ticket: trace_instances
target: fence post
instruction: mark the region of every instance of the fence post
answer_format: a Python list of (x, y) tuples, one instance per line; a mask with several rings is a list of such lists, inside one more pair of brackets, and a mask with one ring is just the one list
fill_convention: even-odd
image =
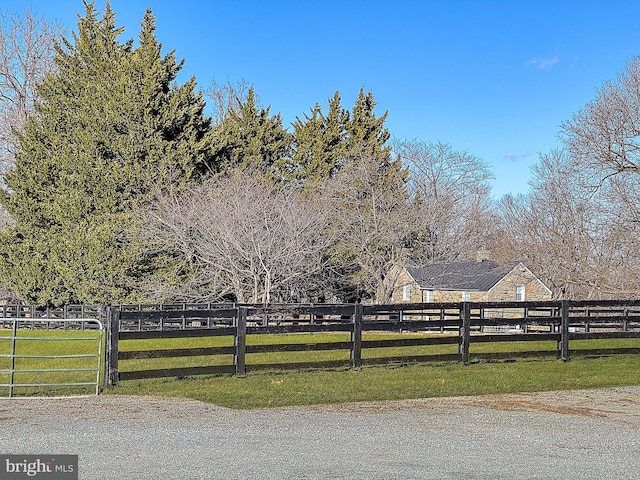
[(462, 324), (461, 333), (462, 337), (460, 345), (460, 351), (462, 363), (465, 365), (469, 364), (470, 348), (470, 306), (469, 302), (462, 302), (462, 306), (460, 311), (462, 319)]
[(11, 341), (10, 364), (10, 369), (9, 392), (9, 398), (13, 397), (13, 392), (15, 376), (15, 360), (16, 344), (18, 329), (18, 324), (19, 320), (17, 318), (13, 320)]
[(107, 341), (105, 369), (105, 387), (110, 386), (108, 385), (114, 386), (117, 384), (119, 376), (118, 365), (119, 347), (118, 343), (119, 339), (120, 310), (113, 307), (108, 307), (107, 312), (107, 320), (106, 324), (107, 332)]
[(355, 305), (355, 310), (353, 316), (353, 329), (351, 333), (351, 366), (355, 368), (362, 366), (362, 333), (363, 311), (363, 306), (360, 302)]
[(236, 332), (234, 340), (235, 353), (234, 354), (234, 363), (236, 370), (236, 376), (241, 377), (246, 376), (246, 341), (247, 327), (246, 323), (247, 319), (247, 307), (237, 307), (236, 326)]
[(569, 346), (569, 310), (570, 302), (567, 300), (561, 300), (561, 328), (560, 335), (561, 333), (560, 346), (560, 355), (563, 361), (570, 361)]

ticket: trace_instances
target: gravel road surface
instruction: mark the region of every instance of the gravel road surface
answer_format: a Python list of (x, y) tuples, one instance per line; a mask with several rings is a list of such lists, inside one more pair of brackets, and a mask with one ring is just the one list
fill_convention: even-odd
[(16, 399), (0, 401), (0, 454), (79, 454), (80, 479), (450, 479), (609, 479), (640, 478), (640, 386), (612, 389), (483, 396), (238, 411), (190, 400), (111, 396), (53, 399)]

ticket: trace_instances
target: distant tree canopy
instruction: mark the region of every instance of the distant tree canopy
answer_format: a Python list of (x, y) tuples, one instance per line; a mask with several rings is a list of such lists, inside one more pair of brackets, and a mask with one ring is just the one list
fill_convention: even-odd
[(7, 173), (2, 203), (16, 223), (2, 230), (0, 241), (0, 271), (6, 284), (24, 300), (42, 305), (83, 302), (108, 303), (142, 299), (138, 284), (141, 277), (147, 275), (153, 263), (130, 233), (136, 207), (151, 201), (160, 192), (180, 191), (213, 167), (210, 146), (210, 121), (204, 114), (204, 100), (194, 92), (194, 78), (180, 87), (174, 83), (181, 66), (172, 53), (162, 58), (156, 37), (154, 16), (148, 10), (143, 20), (137, 49), (130, 42), (120, 43), (117, 39), (124, 29), (116, 26), (115, 16), (108, 3), (100, 19), (92, 3), (86, 3), (85, 15), (78, 20), (78, 30), (70, 41), (64, 40), (56, 49), (55, 62), (57, 70), (46, 77), (39, 87), (35, 114), (31, 115), (21, 136), (14, 168)]
[[(394, 139), (385, 125), (388, 113), (376, 114), (374, 94), (361, 88), (351, 109), (343, 107), (340, 91), (329, 98), (326, 112), (318, 102), (286, 128), (280, 115), (261, 105), (255, 89), (248, 83), (213, 85), (206, 93), (212, 100), (213, 121), (205, 113), (205, 102), (193, 78), (180, 85), (176, 79), (182, 67), (173, 52), (164, 55), (155, 34), (155, 19), (150, 9), (144, 14), (137, 42), (118, 40), (123, 33), (108, 2), (100, 17), (93, 2), (84, 1), (85, 10), (71, 36), (51, 43), (54, 29), (27, 16), (22, 31), (15, 23), (0, 24), (0, 162), (11, 165), (0, 185), (0, 285), (23, 302), (44, 305), (180, 301), (292, 302), (305, 301), (390, 301), (402, 266), (474, 258), (480, 250), (503, 262), (524, 261), (560, 296), (603, 298), (640, 293), (640, 177), (638, 147), (640, 60), (633, 59), (615, 82), (606, 83), (595, 99), (561, 127), (565, 149), (542, 155), (534, 167), (530, 194), (493, 200), (490, 189), (491, 170), (485, 161), (447, 144)], [(6, 49), (8, 38), (44, 34), (34, 68), (16, 74), (25, 84), (6, 82), (29, 52)], [(55, 55), (45, 58), (53, 43)]]

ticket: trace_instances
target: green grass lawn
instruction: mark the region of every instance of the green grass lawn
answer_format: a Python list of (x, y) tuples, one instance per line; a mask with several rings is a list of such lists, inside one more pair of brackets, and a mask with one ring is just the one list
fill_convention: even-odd
[[(251, 364), (343, 360), (348, 364), (349, 350), (310, 352), (282, 352), (247, 354), (247, 363), (250, 373), (241, 379), (233, 376), (172, 378), (123, 381), (105, 393), (192, 398), (233, 408), (252, 408), (366, 401), (377, 401), (446, 396), (475, 395), (563, 389), (595, 388), (628, 385), (640, 385), (640, 355), (617, 355), (595, 358), (581, 358), (576, 352), (569, 363), (542, 356), (538, 359), (496, 362), (476, 361), (469, 365), (441, 362), (430, 364), (395, 365), (354, 369), (250, 372)], [(151, 368), (223, 364), (232, 363), (232, 356), (131, 360), (119, 362), (121, 371)], [(230, 345), (232, 338), (210, 337), (194, 339), (168, 339), (159, 341), (133, 340), (121, 343), (121, 349), (177, 348)], [(341, 342), (349, 340), (348, 334), (316, 334), (274, 335), (250, 335), (247, 340), (247, 345)], [(491, 353), (512, 352), (515, 360), (522, 351), (553, 351), (558, 347), (554, 341), (528, 342), (472, 343), (471, 354)], [(428, 355), (457, 353), (458, 345), (428, 345), (419, 346), (363, 349), (363, 359), (409, 355)], [(640, 346), (640, 339), (622, 340), (593, 340), (576, 343), (576, 348), (607, 348)], [(390, 334), (365, 333), (362, 340), (417, 338), (419, 334)]]
[[(259, 353), (247, 353), (246, 363), (250, 371), (252, 365), (269, 364), (307, 363), (329, 361), (343, 361), (347, 366), (351, 355), (347, 348), (336, 350), (300, 351), (283, 351)], [(149, 358), (121, 360), (119, 366), (121, 372), (167, 368), (178, 368), (214, 365), (233, 365), (233, 355), (216, 355), (211, 356), (176, 357), (172, 358)], [(233, 337), (229, 336), (219, 337), (182, 338), (151, 340), (128, 340), (119, 342), (120, 351), (142, 351), (156, 349), (178, 349), (229, 346), (233, 345)], [(304, 344), (349, 342), (349, 333), (317, 333), (315, 334), (294, 334), (278, 335), (264, 334), (247, 336), (247, 345)], [(429, 345), (362, 349), (362, 358), (364, 362), (387, 357), (400, 357), (428, 355), (457, 354), (458, 344), (446, 344), (444, 345)], [(558, 348), (554, 341), (522, 342), (479, 343), (471, 345), (471, 354), (479, 354), (513, 352), (517, 358), (517, 352), (530, 351), (554, 351)], [(406, 338), (432, 338), (445, 336), (440, 334), (384, 333), (370, 333), (364, 332), (363, 337), (364, 346), (368, 340), (394, 340)], [(640, 346), (640, 340), (635, 340), (636, 345)]]
[[(98, 367), (98, 331), (54, 330), (32, 330), (22, 329), (17, 332), (17, 337), (14, 364), (13, 395), (18, 396), (53, 396), (86, 394), (95, 393)], [(0, 329), (0, 384), (9, 384), (11, 361), (8, 355), (11, 351), (11, 330)], [(9, 396), (9, 386), (0, 386), (0, 396)], [(51, 384), (69, 384), (71, 383), (88, 383), (93, 385), (48, 385)], [(18, 386), (27, 384), (31, 386)]]
[[(615, 355), (592, 358), (581, 356), (578, 349), (640, 347), (640, 339), (572, 341), (572, 361), (566, 362), (545, 358), (524, 360), (518, 357), (518, 352), (555, 350), (556, 342), (527, 342), (471, 343), (471, 365), (441, 361), (428, 364), (412, 364), (326, 370), (313, 369), (284, 371), (278, 370), (251, 372), (250, 366), (261, 363), (294, 363), (333, 360), (349, 361), (349, 351), (345, 349), (333, 351), (256, 353), (247, 355), (248, 375), (242, 378), (231, 376), (208, 376), (121, 381), (116, 387), (105, 390), (105, 394), (147, 395), (191, 398), (234, 408), (252, 408), (366, 401), (380, 401), (430, 397), (605, 387), (640, 384), (640, 355)], [(19, 345), (18, 355), (46, 355), (70, 349), (77, 353), (96, 352), (96, 341), (83, 338), (88, 335), (95, 336), (97, 332), (47, 332), (23, 330), (18, 335), (63, 337), (74, 336), (79, 340), (70, 341), (24, 342)], [(133, 371), (144, 369), (233, 364), (232, 355), (207, 356), (128, 360), (119, 362), (120, 371)], [(233, 344), (233, 337), (202, 337), (198, 338), (151, 340), (128, 340), (119, 343), (122, 351), (228, 346)], [(319, 334), (249, 335), (247, 345), (341, 342), (348, 341), (350, 335), (341, 333)], [(457, 353), (456, 344), (363, 349), (363, 359), (416, 355), (431, 355)], [(76, 388), (24, 387), (15, 395), (54, 395), (90, 393), (90, 388), (81, 393)], [(59, 372), (24, 373), (16, 380), (24, 382), (52, 383), (59, 380)], [(473, 354), (512, 352), (514, 361), (478, 361)], [(364, 332), (363, 340), (419, 338), (421, 334), (383, 334)], [(75, 368), (87, 363), (86, 359), (57, 359), (54, 368)], [(43, 368), (44, 359), (17, 359), (19, 369)], [(63, 378), (82, 381), (96, 374), (66, 373)], [(11, 343), (0, 338), (0, 354), (8, 354)], [(0, 370), (8, 369), (8, 359), (0, 358)], [(0, 374), (0, 383), (7, 383), (7, 374)], [(0, 336), (10, 336), (10, 331), (0, 330)]]
[[(350, 357), (350, 350), (344, 348), (335, 350), (301, 351), (287, 351), (252, 353), (246, 354), (246, 363), (250, 369), (251, 365), (301, 363), (331, 361), (343, 361), (348, 364)], [(118, 368), (122, 372), (153, 369), (193, 367), (211, 365), (233, 365), (233, 355), (218, 355), (214, 356), (202, 356), (121, 360)], [(119, 342), (120, 351), (141, 351), (155, 349), (177, 349), (228, 346), (233, 345), (233, 336), (222, 337), (183, 338), (150, 340), (128, 340)], [(317, 333), (313, 334), (293, 334), (279, 335), (263, 334), (247, 336), (247, 345), (303, 344), (348, 342), (350, 337), (348, 333)], [(423, 346), (380, 348), (365, 348), (362, 352), (362, 359), (399, 356), (448, 354), (457, 352), (457, 345), (429, 345)], [(408, 334), (388, 334), (364, 333), (362, 341), (407, 338), (415, 338), (426, 335)], [(430, 334), (427, 336), (434, 337), (438, 335)]]
[(262, 372), (248, 375), (244, 378), (232, 377), (194, 377), (182, 379), (157, 379), (125, 381), (105, 392), (111, 394), (144, 395), (191, 398), (233, 408), (255, 408), (367, 401), (378, 401), (433, 397), (610, 387), (628, 385), (640, 385), (640, 355), (617, 355), (591, 359), (577, 358), (569, 362), (554, 360), (473, 363), (469, 365), (451, 364), (372, 367), (334, 371), (321, 370), (302, 372)]

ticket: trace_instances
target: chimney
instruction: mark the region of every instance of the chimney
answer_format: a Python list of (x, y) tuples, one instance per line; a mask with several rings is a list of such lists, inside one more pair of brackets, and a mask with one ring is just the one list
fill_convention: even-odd
[(476, 261), (479, 262), (492, 259), (491, 258), (491, 256), (490, 251), (484, 248), (482, 248), (477, 250), (476, 257)]

